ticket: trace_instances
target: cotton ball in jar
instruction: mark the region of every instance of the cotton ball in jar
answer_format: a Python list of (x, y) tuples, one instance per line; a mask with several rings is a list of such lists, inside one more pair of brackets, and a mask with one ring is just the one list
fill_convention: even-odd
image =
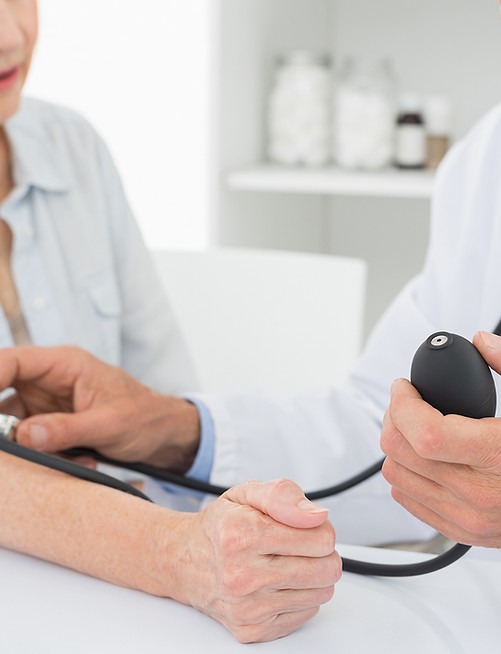
[(335, 96), (333, 116), (333, 158), (340, 167), (348, 169), (380, 169), (389, 165), (393, 160), (395, 124), (395, 106), (392, 77), (387, 62), (350, 62), (346, 66)]
[(330, 154), (331, 73), (328, 58), (308, 51), (295, 51), (281, 58), (276, 72), (275, 81), (269, 98), (268, 115), (268, 157), (272, 162), (287, 165), (321, 166), (328, 161)]

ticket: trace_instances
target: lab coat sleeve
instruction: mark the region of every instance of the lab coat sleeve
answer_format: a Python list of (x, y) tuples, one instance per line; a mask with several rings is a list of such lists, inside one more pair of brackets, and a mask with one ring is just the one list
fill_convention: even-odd
[[(462, 142), (452, 150), (438, 173), (432, 208), (431, 240), (423, 272), (403, 289), (378, 324), (346, 384), (342, 387), (300, 396), (238, 394), (230, 396), (205, 395), (201, 397), (211, 411), (215, 426), (215, 453), (211, 480), (216, 484), (230, 485), (249, 478), (269, 479), (284, 476), (294, 479), (307, 491), (335, 484), (360, 471), (380, 458), (379, 439), (382, 418), (389, 401), (390, 385), (395, 378), (408, 377), (414, 351), (430, 333), (443, 329), (457, 332), (470, 338), (478, 328), (492, 328), (493, 315), (501, 309), (499, 275), (488, 275), (490, 260), (499, 268), (499, 241), (495, 251), (491, 235), (500, 232), (493, 221), (499, 222), (499, 155), (493, 167), (493, 151), (501, 152), (500, 111), (498, 107)], [(379, 475), (338, 497), (323, 501), (331, 510), (332, 520), (341, 542), (371, 543), (427, 537), (432, 531), (404, 511), (391, 498), (388, 486)], [(490, 277), (497, 279), (491, 295), (498, 298), (494, 314), (486, 298)]]
[[(295, 480), (307, 492), (335, 484), (361, 471), (383, 457), (379, 447), (379, 439), (382, 417), (388, 401), (389, 386), (395, 377), (408, 375), (409, 364), (416, 346), (428, 335), (431, 325), (420, 312), (415, 300), (416, 280), (404, 290), (378, 328), (348, 383), (342, 387), (302, 394), (237, 394), (222, 396), (207, 393), (200, 397), (212, 414), (215, 427), (215, 450), (211, 481), (217, 484), (229, 486), (249, 478), (269, 479), (285, 477)], [(406, 512), (392, 500), (389, 487), (380, 474), (338, 497), (320, 500), (331, 509), (332, 521), (341, 542), (369, 544), (419, 539), (431, 536), (433, 532)], [(404, 338), (393, 338), (394, 327), (403, 334)]]
[(122, 307), (121, 328), (121, 366), (140, 381), (159, 391), (174, 394), (197, 390), (198, 383), (191, 358), (148, 252), (125, 195), (119, 175), (106, 147), (96, 134), (96, 145), (107, 197), (109, 202), (110, 226), (116, 276), (120, 289)]

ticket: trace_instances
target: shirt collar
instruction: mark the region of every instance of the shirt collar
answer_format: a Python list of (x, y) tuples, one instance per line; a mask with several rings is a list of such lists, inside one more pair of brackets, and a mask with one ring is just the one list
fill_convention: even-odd
[(62, 192), (69, 190), (70, 184), (68, 177), (63, 167), (63, 158), (59, 156), (56, 144), (51, 138), (46, 126), (33, 115), (33, 107), (29, 105), (29, 100), (23, 99), (20, 109), (5, 125), (11, 149), (13, 173), (15, 187), (19, 189), (27, 189), (33, 186), (47, 191)]

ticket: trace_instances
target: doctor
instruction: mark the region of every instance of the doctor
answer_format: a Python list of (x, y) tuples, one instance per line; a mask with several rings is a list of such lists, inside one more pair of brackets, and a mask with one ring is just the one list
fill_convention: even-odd
[[(56, 410), (52, 400), (61, 394), (69, 401), (67, 408), (80, 412), (34, 415), (22, 423), (18, 436), (20, 442), (45, 451), (54, 451), (75, 445), (95, 447), (110, 457), (154, 461), (157, 453), (175, 445), (181, 452), (197, 443), (208, 451), (208, 475), (213, 483), (229, 485), (258, 476), (264, 480), (286, 475), (308, 490), (326, 486), (358, 471), (379, 458), (379, 435), (385, 408), (390, 402), (390, 387), (395, 379), (407, 376), (412, 357), (419, 344), (432, 332), (444, 329), (472, 338), (479, 329), (485, 333), (475, 336), (475, 343), (490, 364), (501, 373), (500, 339), (487, 334), (498, 323), (501, 313), (501, 184), (501, 107), (496, 107), (449, 153), (439, 171), (433, 200), (431, 241), (424, 269), (400, 294), (376, 328), (346, 387), (320, 395), (300, 396), (199, 396), (212, 418), (207, 433), (169, 429), (169, 419), (174, 420), (167, 396), (146, 397), (140, 384), (122, 384), (122, 371), (108, 370), (121, 389), (111, 396), (100, 382), (101, 364), (80, 352), (9, 350), (0, 353), (0, 366), (2, 387), (15, 383), (26, 414)], [(461, 542), (501, 547), (501, 419), (475, 421), (442, 415), (423, 403), (409, 384), (399, 380), (393, 387), (393, 398), (383, 426), (382, 446), (388, 457), (383, 473), (394, 487), (393, 496), (420, 520), (416, 520), (393, 501), (381, 476), (328, 503), (339, 540), (365, 543), (427, 536), (431, 532), (422, 521)], [(54, 370), (70, 365), (74, 376), (61, 386)], [(151, 414), (165, 417), (157, 426), (151, 423)], [(147, 398), (138, 411), (135, 397)], [(41, 388), (49, 394), (35, 403)], [(168, 456), (160, 462), (169, 468)]]

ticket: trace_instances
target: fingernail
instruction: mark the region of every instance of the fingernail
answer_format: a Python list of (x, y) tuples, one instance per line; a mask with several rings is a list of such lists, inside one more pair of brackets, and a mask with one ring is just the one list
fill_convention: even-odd
[(313, 514), (325, 512), (329, 512), (329, 509), (314, 503), (307, 499), (303, 499), (297, 505), (300, 510)]
[(41, 450), (45, 448), (47, 441), (47, 431), (45, 427), (41, 425), (33, 424), (29, 425), (28, 433), (31, 445), (34, 449)]
[(480, 334), (484, 342), (489, 349), (497, 350), (501, 350), (501, 337), (491, 333), (482, 331), (481, 330)]

